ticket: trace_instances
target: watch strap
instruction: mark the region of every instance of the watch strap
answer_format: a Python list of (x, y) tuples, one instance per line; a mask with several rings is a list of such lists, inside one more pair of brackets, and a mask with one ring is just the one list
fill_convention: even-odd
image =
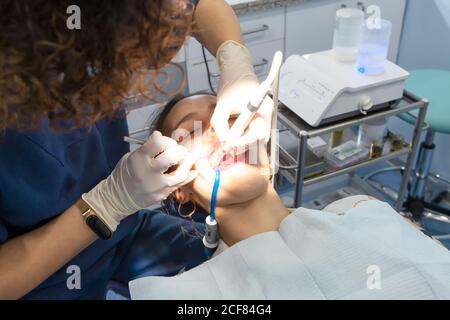
[(113, 235), (111, 230), (102, 218), (98, 216), (92, 208), (81, 198), (76, 202), (76, 205), (80, 211), (86, 223), (96, 235), (100, 238), (104, 240), (108, 239)]

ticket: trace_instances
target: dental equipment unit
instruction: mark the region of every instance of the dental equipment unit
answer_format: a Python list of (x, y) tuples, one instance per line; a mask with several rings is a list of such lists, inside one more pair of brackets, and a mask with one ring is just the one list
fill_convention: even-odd
[(287, 58), (280, 71), (280, 85), (279, 98), (282, 103), (309, 124), (314, 127), (348, 118), (354, 116), (389, 107), (403, 96), (404, 86), (409, 73), (390, 61), (385, 60), (385, 72), (375, 75), (369, 75), (358, 69), (355, 63), (338, 61), (335, 57), (333, 50), (329, 50), (301, 56), (295, 54)]
[(216, 169), (215, 175), (215, 179), (212, 192), (210, 208), (210, 215), (207, 216), (205, 222), (205, 234), (203, 238), (203, 243), (205, 247), (208, 258), (213, 254), (212, 250), (218, 247), (219, 242), (219, 238), (218, 223), (215, 216), (215, 210), (218, 191), (220, 185), (221, 175), (221, 171)]
[(255, 95), (250, 99), (246, 109), (242, 111), (242, 112), (236, 120), (230, 130), (228, 139), (223, 143), (221, 148), (216, 151), (211, 157), (210, 162), (212, 168), (216, 168), (219, 166), (225, 155), (229, 153), (232, 148), (232, 143), (230, 142), (240, 137), (244, 132), (263, 103), (268, 94), (271, 92), (272, 85), (276, 79), (276, 78), (281, 67), (283, 56), (282, 52), (278, 51), (275, 54), (269, 74), (265, 81), (262, 82), (256, 90)]

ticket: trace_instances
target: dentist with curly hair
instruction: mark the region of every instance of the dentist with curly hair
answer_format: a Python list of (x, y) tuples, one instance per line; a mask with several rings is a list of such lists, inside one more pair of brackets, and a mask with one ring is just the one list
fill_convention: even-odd
[[(128, 132), (122, 100), (130, 91), (144, 84), (141, 71), (151, 69), (156, 80), (160, 68), (172, 60), (188, 36), (192, 34), (217, 58), (221, 73), (217, 105), (211, 122), (220, 140), (227, 139), (229, 117), (242, 111), (249, 99), (249, 92), (258, 85), (250, 55), (244, 44), (237, 19), (231, 7), (223, 0), (160, 1), (82, 0), (77, 3), (81, 10), (81, 30), (68, 30), (64, 18), (70, 1), (26, 1), (4, 0), (0, 4), (0, 130), (0, 299), (103, 299), (109, 286), (123, 289), (126, 296), (128, 281), (144, 275), (173, 275), (197, 265), (205, 259), (201, 238), (186, 238), (181, 231), (180, 225), (193, 232), (203, 229), (202, 225), (182, 222), (179, 218), (144, 209), (161, 201), (177, 188), (192, 181), (198, 173), (192, 167), (197, 158), (172, 139), (155, 131), (143, 146), (131, 153), (123, 138)], [(268, 98), (243, 136), (234, 142), (236, 146), (268, 138), (273, 104)], [(167, 173), (167, 168), (179, 165), (175, 172)], [(69, 283), (78, 276), (74, 286)]]

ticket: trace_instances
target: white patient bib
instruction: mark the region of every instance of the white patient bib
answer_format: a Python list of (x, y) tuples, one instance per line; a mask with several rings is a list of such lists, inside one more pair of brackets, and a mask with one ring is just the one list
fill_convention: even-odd
[(368, 201), (342, 215), (300, 208), (282, 221), (278, 232), (269, 232), (257, 235), (236, 244), (196, 268), (174, 277), (146, 277), (129, 282), (132, 299), (437, 299), (450, 299), (450, 252), (445, 249), (404, 221), (388, 204), (377, 201)]

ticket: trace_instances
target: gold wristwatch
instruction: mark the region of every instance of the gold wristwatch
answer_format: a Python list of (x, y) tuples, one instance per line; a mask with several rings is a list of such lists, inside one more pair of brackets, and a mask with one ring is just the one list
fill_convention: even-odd
[(86, 223), (93, 231), (99, 238), (104, 240), (108, 239), (112, 236), (112, 232), (107, 225), (95, 212), (81, 197), (76, 203), (76, 205), (81, 212), (84, 218)]

